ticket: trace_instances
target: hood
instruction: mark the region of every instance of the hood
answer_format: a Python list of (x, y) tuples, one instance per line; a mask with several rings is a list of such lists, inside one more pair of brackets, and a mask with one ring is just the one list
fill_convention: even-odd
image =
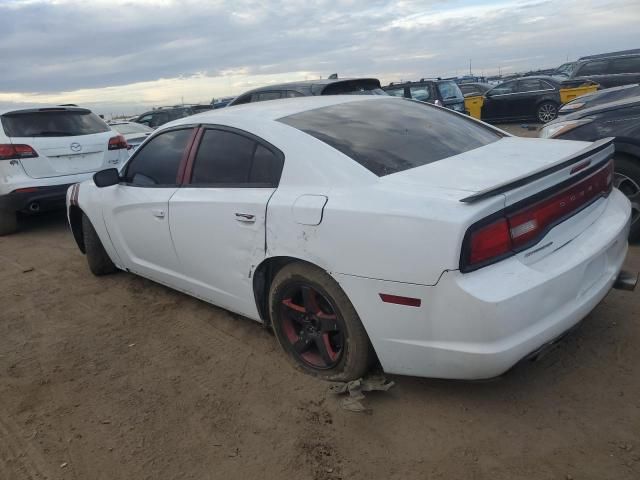
[(408, 188), (416, 187), (421, 188), (425, 186), (459, 192), (458, 196), (462, 198), (471, 193), (477, 193), (526, 175), (557, 162), (578, 152), (591, 144), (587, 142), (565, 141), (531, 138), (508, 137), (476, 149), (413, 169), (382, 177), (380, 181), (404, 185)]

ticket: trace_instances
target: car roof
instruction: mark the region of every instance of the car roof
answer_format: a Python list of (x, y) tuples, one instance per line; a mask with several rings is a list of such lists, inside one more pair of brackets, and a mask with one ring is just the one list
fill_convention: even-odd
[(282, 89), (293, 89), (301, 87), (325, 86), (337, 83), (355, 81), (370, 81), (379, 82), (377, 78), (360, 77), (358, 78), (349, 78), (327, 79), (323, 79), (299, 81), (268, 85), (243, 92), (240, 96), (247, 94), (263, 91), (266, 91)]
[(226, 108), (211, 110), (175, 120), (161, 126), (159, 130), (182, 125), (193, 125), (194, 123), (215, 124), (228, 119), (257, 118), (268, 121), (274, 121), (288, 116), (307, 111), (334, 105), (362, 101), (382, 101), (386, 100), (403, 101), (402, 99), (389, 96), (363, 95), (329, 95), (325, 96), (310, 96), (255, 102), (237, 105), (232, 108)]
[(21, 106), (0, 108), (0, 116), (8, 113), (25, 112), (36, 112), (46, 110), (73, 111), (91, 111), (90, 109), (82, 107), (77, 107), (54, 105), (43, 105)]

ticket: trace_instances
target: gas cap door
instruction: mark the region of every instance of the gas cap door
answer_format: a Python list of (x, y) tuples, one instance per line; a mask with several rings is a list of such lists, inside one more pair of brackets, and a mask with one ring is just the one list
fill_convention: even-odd
[(306, 194), (298, 197), (294, 203), (293, 207), (293, 215), (295, 222), (304, 225), (319, 225), (322, 220), (324, 208), (328, 200), (328, 197), (321, 195), (316, 195)]

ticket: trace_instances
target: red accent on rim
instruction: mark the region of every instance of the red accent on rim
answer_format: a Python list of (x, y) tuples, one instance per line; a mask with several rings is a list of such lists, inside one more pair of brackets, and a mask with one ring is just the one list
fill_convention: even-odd
[(379, 295), (383, 302), (407, 306), (416, 307), (421, 307), (421, 299), (387, 294), (380, 293)]

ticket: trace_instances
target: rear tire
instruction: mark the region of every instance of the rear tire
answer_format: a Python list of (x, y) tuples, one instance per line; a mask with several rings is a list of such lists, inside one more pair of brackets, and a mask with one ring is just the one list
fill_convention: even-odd
[(306, 373), (332, 381), (351, 381), (362, 377), (368, 370), (374, 354), (367, 334), (353, 306), (339, 285), (324, 271), (312, 265), (304, 263), (292, 263), (281, 269), (276, 275), (270, 288), (269, 311), (275, 335), (291, 362), (299, 369)]
[(83, 236), (86, 255), (90, 270), (95, 276), (100, 276), (114, 273), (117, 269), (109, 257), (102, 244), (95, 230), (87, 216), (83, 214), (82, 218)]
[(539, 104), (536, 112), (537, 120), (544, 124), (549, 122), (557, 118), (558, 112), (558, 105), (555, 103), (550, 101), (546, 101)]
[(615, 165), (614, 184), (630, 201), (632, 205), (632, 220), (629, 237), (630, 241), (636, 241), (640, 240), (640, 159), (621, 154), (616, 154), (614, 159)]
[(14, 233), (17, 229), (17, 223), (16, 212), (3, 210), (0, 210), (0, 236), (7, 235)]

